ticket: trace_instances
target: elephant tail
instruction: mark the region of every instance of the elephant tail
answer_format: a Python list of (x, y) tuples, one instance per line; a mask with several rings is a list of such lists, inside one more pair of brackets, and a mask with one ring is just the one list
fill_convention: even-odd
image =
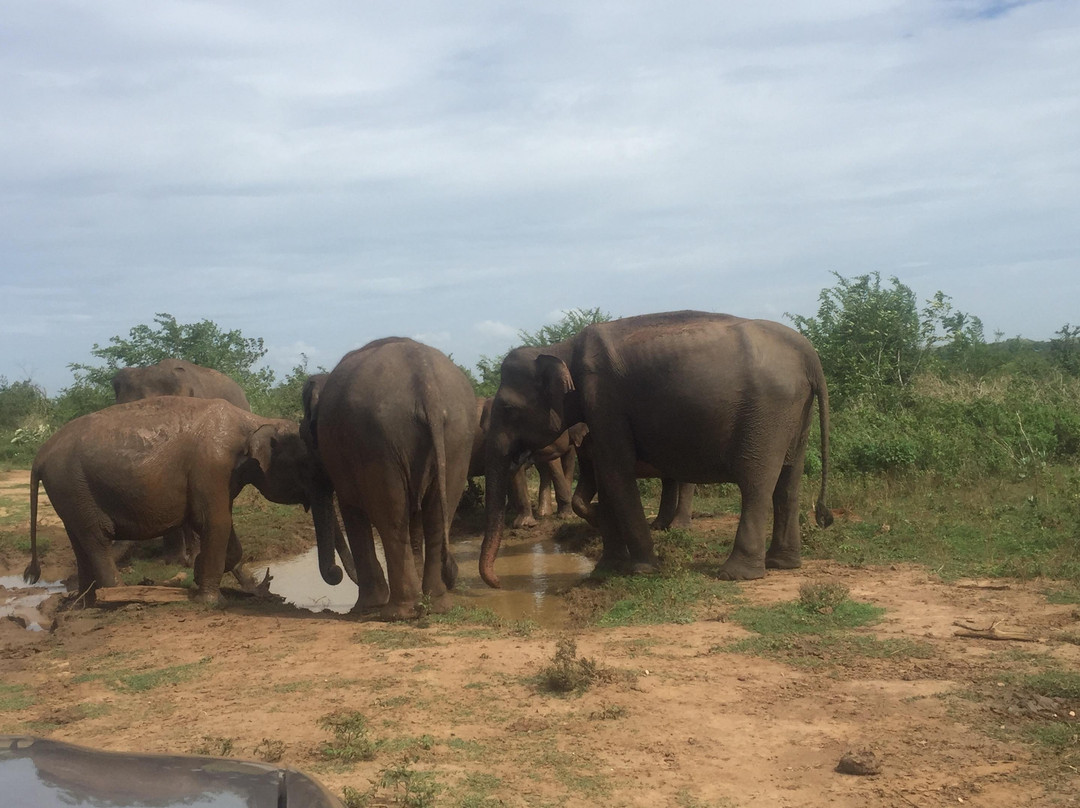
[(432, 418), (430, 414), (428, 418), (436, 464), (435, 474), (443, 523), (442, 527), (443, 533), (441, 545), (441, 567), (443, 580), (449, 590), (455, 586), (458, 569), (450, 550), (450, 530), (453, 514), (448, 506), (447, 489), (447, 471), (445, 419), (437, 416)]
[(37, 543), (37, 527), (38, 493), (40, 478), (38, 467), (35, 463), (31, 471), (30, 486), (30, 533), (31, 559), (23, 574), (24, 581), (28, 583), (38, 583), (41, 574)]
[(819, 494), (815, 507), (815, 518), (818, 525), (824, 529), (833, 523), (833, 514), (826, 504), (826, 495), (829, 461), (829, 437), (830, 419), (827, 387), (820, 362), (815, 353), (815, 377), (813, 381), (813, 385), (818, 401), (820, 436), (821, 472), (821, 480)]

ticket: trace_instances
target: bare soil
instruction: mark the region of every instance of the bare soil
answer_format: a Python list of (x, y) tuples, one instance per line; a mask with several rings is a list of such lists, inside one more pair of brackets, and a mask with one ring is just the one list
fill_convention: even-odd
[[(52, 631), (32, 633), (0, 620), (0, 732), (28, 732), (111, 750), (227, 753), (239, 758), (268, 759), (311, 772), (338, 793), (346, 786), (365, 792), (391, 769), (428, 774), (441, 790), (426, 804), (488, 806), (939, 806), (1048, 806), (1080, 803), (1080, 779), (1074, 758), (1031, 741), (1028, 731), (1046, 718), (1039, 710), (1057, 710), (1076, 734), (1080, 704), (1038, 704), (1018, 689), (1018, 674), (1055, 666), (1080, 671), (1078, 606), (1048, 604), (1045, 581), (952, 582), (947, 584), (920, 566), (857, 568), (812, 561), (796, 572), (776, 572), (740, 587), (747, 602), (764, 604), (796, 599), (803, 581), (841, 581), (856, 599), (886, 608), (882, 622), (855, 634), (909, 641), (915, 652), (877, 658), (848, 652), (799, 654), (798, 644), (784, 662), (721, 650), (750, 633), (727, 619), (733, 605), (692, 624), (573, 630), (578, 653), (610, 673), (581, 693), (560, 697), (543, 692), (535, 679), (551, 663), (560, 632), (539, 629), (522, 636), (511, 626), (381, 624), (278, 605), (237, 601), (220, 610), (185, 605), (72, 610), (57, 613)], [(373, 760), (341, 765), (328, 760), (322, 750), (334, 736), (319, 720), (344, 710), (366, 717), (369, 738), (378, 743)], [(1026, 642), (957, 637), (955, 622), (1006, 627), (1037, 639)], [(373, 804), (404, 804), (404, 786), (380, 789)], [(8, 559), (0, 574), (19, 574), (27, 559)], [(1, 476), (0, 485), (18, 483), (19, 472)]]

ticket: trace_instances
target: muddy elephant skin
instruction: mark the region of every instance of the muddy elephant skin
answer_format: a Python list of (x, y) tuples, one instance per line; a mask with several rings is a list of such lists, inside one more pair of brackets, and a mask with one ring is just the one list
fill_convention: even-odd
[(201, 549), (194, 565), (199, 601), (217, 602), (222, 574), (240, 564), (242, 552), (232, 524), (231, 502), (245, 485), (252, 484), (270, 501), (308, 506), (312, 460), (294, 422), (262, 418), (222, 400), (165, 396), (116, 405), (73, 420), (56, 432), (38, 451), (31, 470), (30, 528), (32, 559), (23, 576), (30, 582), (40, 577), (36, 538), (38, 487), (43, 484), (53, 506), (64, 525), (76, 557), (80, 589), (92, 603), (97, 586), (115, 586), (121, 581), (109, 547), (112, 541), (140, 541), (159, 536), (174, 528), (188, 527), (200, 536)]
[[(488, 585), (499, 585), (493, 566), (502, 535), (501, 511), (514, 458), (543, 447), (578, 422), (588, 425), (589, 453), (599, 499), (597, 509), (605, 549), (599, 565), (641, 572), (656, 570), (657, 562), (636, 482), (638, 462), (649, 465), (660, 477), (690, 483), (735, 482), (741, 490), (742, 510), (732, 552), (719, 571), (722, 578), (742, 580), (762, 577), (767, 569), (800, 567), (799, 494), (815, 397), (821, 426), (822, 481), (815, 511), (819, 525), (831, 524), (832, 516), (824, 503), (828, 465), (828, 396), (820, 361), (809, 341), (795, 331), (777, 323), (702, 312), (683, 311), (633, 317), (587, 326), (574, 339), (542, 349), (520, 347), (506, 356), (501, 369), (501, 383), (492, 408), (486, 467), (486, 525), (479, 572)], [(773, 518), (772, 540), (766, 552), (766, 530), (770, 512)]]

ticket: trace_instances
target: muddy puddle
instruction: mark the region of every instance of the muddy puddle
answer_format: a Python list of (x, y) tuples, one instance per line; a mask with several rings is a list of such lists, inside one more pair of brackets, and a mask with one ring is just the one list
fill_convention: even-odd
[(32, 585), (24, 583), (20, 576), (0, 576), (0, 619), (13, 618), (30, 631), (42, 631), (45, 620), (37, 609), (52, 594), (67, 591), (63, 582), (40, 582)]
[[(478, 559), (481, 539), (454, 542), (452, 550), (459, 566), (459, 578), (454, 594), (457, 604), (489, 610), (507, 620), (531, 620), (546, 628), (558, 628), (565, 625), (567, 617), (560, 594), (591, 573), (593, 562), (579, 554), (567, 552), (549, 539), (538, 539), (533, 541), (505, 542), (495, 566), (503, 587), (497, 590), (489, 587), (478, 577)], [(318, 569), (316, 548), (291, 560), (269, 564), (272, 579), (269, 589), (297, 606), (317, 611), (325, 610), (347, 613), (356, 601), (357, 587), (347, 578), (336, 586), (330, 586), (321, 579)], [(381, 546), (376, 541), (377, 549), (381, 561)]]

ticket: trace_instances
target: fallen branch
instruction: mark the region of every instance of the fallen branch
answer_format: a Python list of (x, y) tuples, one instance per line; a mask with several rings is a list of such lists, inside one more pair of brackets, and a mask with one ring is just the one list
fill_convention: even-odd
[(130, 586), (102, 587), (96, 590), (96, 604), (142, 603), (151, 604), (186, 602), (190, 599), (190, 590), (185, 588), (161, 586), (134, 585)]
[(1001, 621), (995, 621), (985, 628), (979, 628), (968, 623), (956, 621), (952, 624), (962, 630), (954, 632), (955, 636), (966, 638), (975, 638), (1008, 641), (1031, 642), (1039, 642), (1038, 638), (1024, 632), (999, 628)]
[(974, 580), (967, 580), (957, 581), (955, 585), (959, 588), (989, 590), (1008, 590), (1012, 587), (1008, 584), (996, 581), (984, 579), (976, 579)]

